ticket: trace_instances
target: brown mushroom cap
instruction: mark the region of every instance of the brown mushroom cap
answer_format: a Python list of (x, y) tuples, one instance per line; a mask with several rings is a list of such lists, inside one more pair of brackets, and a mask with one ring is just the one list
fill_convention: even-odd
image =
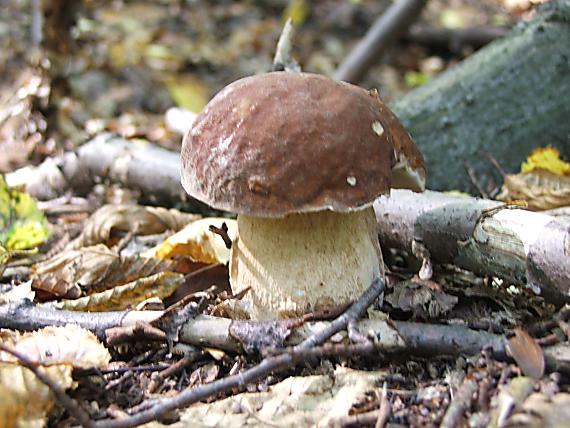
[(274, 72), (237, 80), (214, 97), (198, 117), (184, 139), (182, 149), (182, 184), (190, 195), (216, 208), (256, 217), (280, 217), (293, 213), (327, 210), (349, 212), (368, 206), (379, 196), (388, 192), (391, 186), (391, 168), (403, 157), (425, 179), (423, 158), (398, 120), (380, 100), (376, 91), (370, 91), (320, 75), (304, 73)]

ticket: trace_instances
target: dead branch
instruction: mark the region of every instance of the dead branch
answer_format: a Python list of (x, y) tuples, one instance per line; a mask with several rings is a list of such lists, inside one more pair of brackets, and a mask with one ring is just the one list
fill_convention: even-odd
[(458, 196), (429, 191), (419, 195), (408, 191), (393, 190), (389, 198), (379, 198), (374, 205), (378, 222), (381, 242), (385, 245), (406, 250), (411, 253), (413, 243), (418, 240), (426, 247), (433, 261), (437, 263), (451, 263), (479, 274), (499, 277), (515, 284), (531, 286), (534, 290), (543, 294), (546, 299), (560, 306), (569, 298), (570, 286), (570, 265), (567, 254), (567, 246), (570, 241), (570, 221), (563, 219), (506, 205), (499, 202), (463, 196)]
[(480, 48), (505, 35), (511, 30), (506, 27), (483, 26), (479, 27), (453, 29), (441, 28), (426, 25), (416, 24), (412, 26), (407, 34), (403, 36), (403, 39), (416, 43), (447, 49), (452, 52), (460, 52), (464, 47)]
[(418, 16), (425, 4), (427, 0), (402, 0), (396, 2), (385, 11), (383, 15), (379, 17), (368, 31), (365, 36), (355, 47), (340, 65), (334, 74), (334, 78), (354, 83), (359, 81), (363, 76), (371, 64), (378, 61), (385, 49), (390, 46), (393, 40), (406, 31), (408, 27)]

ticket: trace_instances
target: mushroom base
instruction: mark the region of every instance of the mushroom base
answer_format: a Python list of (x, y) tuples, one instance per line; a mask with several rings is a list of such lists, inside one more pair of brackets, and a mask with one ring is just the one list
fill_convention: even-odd
[(284, 218), (256, 218), (242, 215), (238, 216), (239, 238), (233, 242), (230, 264), (230, 281), (233, 293), (237, 294), (249, 287), (243, 299), (244, 307), (253, 319), (269, 319), (297, 317), (307, 312), (330, 309), (356, 300), (376, 276), (383, 275), (383, 264), (377, 232), (377, 225), (374, 211), (372, 207), (350, 213), (338, 213), (326, 211), (290, 215)]

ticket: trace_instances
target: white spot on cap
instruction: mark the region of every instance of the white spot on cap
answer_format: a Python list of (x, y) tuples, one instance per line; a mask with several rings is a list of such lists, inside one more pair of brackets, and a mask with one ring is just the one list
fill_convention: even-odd
[(379, 121), (373, 121), (372, 124), (372, 129), (378, 136), (382, 136), (384, 133), (384, 129), (382, 125)]
[(355, 176), (348, 176), (346, 180), (349, 185), (353, 187), (356, 186), (357, 181)]

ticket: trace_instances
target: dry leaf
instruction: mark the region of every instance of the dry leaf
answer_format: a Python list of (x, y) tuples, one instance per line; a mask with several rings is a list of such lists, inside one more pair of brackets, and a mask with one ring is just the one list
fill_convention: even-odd
[(142, 235), (147, 235), (161, 233), (167, 230), (178, 231), (190, 222), (201, 217), (197, 215), (184, 213), (173, 209), (167, 209), (160, 207), (147, 207), (135, 205), (106, 205), (95, 212), (86, 223), (82, 234), (69, 244), (66, 249), (78, 249), (87, 246), (108, 242), (114, 231), (130, 232)]
[(197, 385), (205, 384), (209, 383), (213, 381), (218, 377), (219, 371), (219, 367), (217, 363), (212, 363), (214, 362), (208, 364), (197, 369), (191, 373), (189, 381), (189, 387)]
[[(100, 367), (108, 364), (111, 358), (109, 353), (93, 334), (75, 325), (70, 325), (63, 327), (48, 327), (35, 332), (22, 334), (4, 331), (0, 337), (1, 343), (18, 351), (44, 367), (40, 369), (64, 390), (75, 385), (71, 374), (73, 367)], [(17, 427), (44, 426), (49, 411), (55, 403), (49, 388), (39, 381), (31, 371), (20, 366), (16, 358), (10, 354), (2, 352), (0, 356), (0, 392), (0, 427)]]
[(34, 272), (32, 276), (34, 288), (40, 290), (48, 292), (54, 296), (74, 299), (79, 297), (82, 293), (82, 289), (88, 293), (92, 290), (101, 291), (128, 283), (140, 278), (171, 269), (171, 263), (161, 261), (154, 259), (135, 256), (120, 256), (114, 251), (102, 244), (86, 247), (76, 250), (65, 250), (48, 260), (37, 264), (33, 268)]
[(529, 209), (535, 211), (539, 211), (553, 209), (566, 206), (570, 206), (570, 177), (556, 175), (550, 172), (541, 170), (537, 170), (532, 172), (506, 176), (502, 190), (497, 199), (508, 202), (513, 201), (526, 201)]
[(61, 300), (57, 302), (51, 302), (45, 305), (62, 309), (78, 311), (103, 311), (122, 310), (132, 307), (145, 300), (150, 298), (157, 297), (162, 299), (169, 296), (180, 286), (184, 283), (184, 275), (171, 272), (162, 272), (113, 288), (109, 290), (74, 300)]
[(543, 376), (545, 368), (545, 361), (542, 349), (530, 335), (520, 328), (513, 329), (513, 335), (507, 339), (507, 350), (525, 375), (529, 376), (535, 379), (539, 379)]
[(177, 256), (182, 256), (189, 257), (195, 261), (201, 262), (209, 264), (220, 263), (224, 264), (229, 261), (230, 251), (226, 246), (222, 238), (208, 229), (212, 225), (221, 229), (223, 222), (227, 225), (229, 238), (234, 240), (237, 235), (237, 224), (235, 220), (224, 218), (203, 218), (187, 225), (184, 229), (173, 235), (156, 247), (149, 250), (142, 254), (143, 257), (151, 257), (159, 259), (173, 258)]
[(553, 147), (536, 148), (528, 157), (526, 161), (521, 166), (521, 172), (526, 173), (539, 170), (546, 171), (559, 176), (570, 176), (570, 164), (560, 159), (560, 151)]
[[(3, 344), (12, 348), (21, 353), (31, 360), (45, 366), (60, 364), (66, 364), (78, 368), (98, 367), (108, 364), (111, 358), (109, 353), (93, 333), (78, 326), (70, 324), (63, 327), (47, 327), (37, 331), (20, 335), (13, 335), (3, 334), (1, 339)], [(0, 352), (0, 359), (5, 362), (17, 362), (16, 358), (6, 353)]]

